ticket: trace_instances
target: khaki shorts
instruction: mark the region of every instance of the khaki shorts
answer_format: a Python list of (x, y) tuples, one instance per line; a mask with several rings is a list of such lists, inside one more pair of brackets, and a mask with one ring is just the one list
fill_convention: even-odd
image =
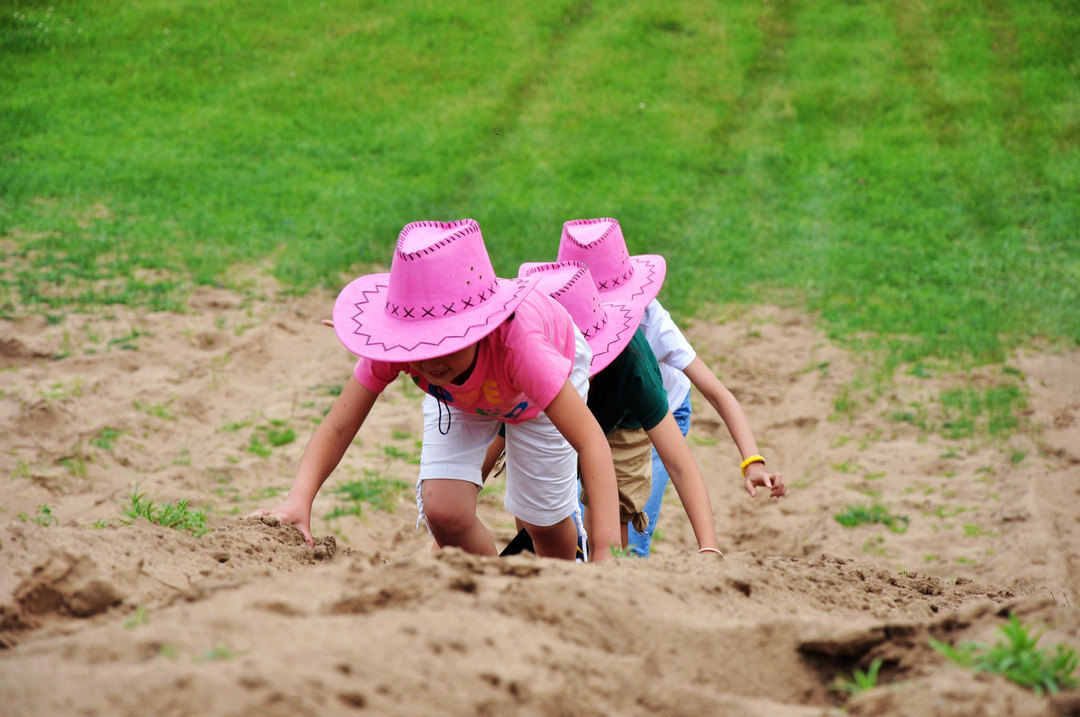
[[(618, 486), (620, 509), (620, 522), (631, 523), (639, 533), (643, 533), (648, 525), (648, 517), (644, 510), (651, 492), (652, 474), (652, 444), (644, 429), (625, 429), (617, 428), (606, 435), (612, 454)], [(583, 491), (581, 497), (582, 504), (588, 506), (588, 500)]]

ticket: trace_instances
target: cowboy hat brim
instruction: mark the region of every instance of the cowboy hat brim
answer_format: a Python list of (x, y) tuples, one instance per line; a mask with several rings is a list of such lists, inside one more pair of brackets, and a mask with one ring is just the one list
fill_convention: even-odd
[(615, 302), (600, 294), (593, 283), (586, 289), (599, 303), (602, 313), (590, 313), (591, 317), (598, 317), (595, 323), (580, 325), (575, 307), (567, 307), (564, 302), (575, 300), (562, 293), (579, 275), (586, 284), (594, 281), (586, 266), (579, 262), (527, 262), (519, 265), (518, 277), (535, 277), (539, 279), (538, 291), (546, 291), (569, 312), (593, 353), (590, 365), (590, 376), (594, 375), (609, 365), (628, 345), (641, 322), (646, 302), (634, 300)]
[(643, 313), (643, 306), (635, 302), (625, 303), (602, 302), (607, 314), (607, 323), (602, 329), (585, 334), (584, 330), (579, 327), (593, 351), (593, 355), (590, 365), (590, 376), (594, 376), (609, 365), (625, 350), (640, 325)]
[[(657, 297), (666, 276), (666, 261), (662, 255), (633, 255), (628, 258), (634, 265), (634, 271), (631, 279), (623, 281), (600, 281), (596, 289), (605, 300), (620, 303), (638, 302), (646, 306)], [(545, 266), (551, 262), (527, 262), (520, 265), (519, 274), (523, 274), (535, 268)]]
[(607, 281), (597, 279), (597, 290), (605, 301), (624, 303), (634, 302), (646, 306), (657, 297), (666, 276), (666, 261), (663, 256), (650, 254), (632, 255), (628, 259), (635, 266), (632, 278), (620, 282), (618, 279)]
[(404, 315), (395, 315), (387, 309), (387, 295), (391, 276), (388, 272), (362, 276), (349, 283), (338, 295), (333, 310), (334, 330), (342, 344), (351, 352), (361, 357), (390, 362), (420, 361), (450, 354), (477, 342), (492, 332), (510, 316), (536, 283), (536, 278), (495, 279), (494, 292), (478, 294), (475, 305), (464, 310), (452, 311), (437, 307), (414, 306)]

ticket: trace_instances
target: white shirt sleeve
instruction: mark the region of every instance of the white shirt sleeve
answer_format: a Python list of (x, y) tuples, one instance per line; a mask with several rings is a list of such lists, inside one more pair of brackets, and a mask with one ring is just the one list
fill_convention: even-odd
[(673, 410), (682, 404), (688, 394), (691, 383), (682, 371), (696, 358), (696, 352), (659, 301), (654, 299), (646, 308), (641, 321), (641, 328), (660, 366), (664, 385), (669, 401), (669, 407)]

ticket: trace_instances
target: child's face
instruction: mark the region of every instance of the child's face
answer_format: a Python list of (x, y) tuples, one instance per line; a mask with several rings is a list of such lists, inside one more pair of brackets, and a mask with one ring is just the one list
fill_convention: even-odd
[(476, 358), (476, 345), (473, 344), (451, 354), (421, 361), (409, 362), (410, 367), (419, 373), (432, 385), (441, 387), (454, 382), (462, 383), (466, 380)]

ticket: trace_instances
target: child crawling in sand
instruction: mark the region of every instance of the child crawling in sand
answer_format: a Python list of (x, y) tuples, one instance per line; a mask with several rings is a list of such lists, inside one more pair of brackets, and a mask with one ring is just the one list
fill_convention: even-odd
[[(690, 385), (698, 389), (723, 420), (742, 458), (739, 465), (745, 489), (751, 498), (756, 497), (758, 488), (767, 488), (771, 497), (778, 498), (786, 494), (787, 488), (780, 473), (767, 470), (748, 421), (738, 401), (700, 357), (656, 297), (664, 274), (657, 270), (659, 255), (629, 255), (619, 222), (612, 218), (570, 220), (564, 223), (557, 255), (558, 262), (575, 261), (588, 266), (602, 301), (618, 302), (637, 301), (646, 305), (641, 321), (641, 329), (658, 362), (669, 408), (682, 435), (688, 433), (691, 412)], [(655, 448), (651, 451), (652, 485), (644, 510), (649, 520), (631, 523), (629, 527), (629, 548), (635, 555), (648, 557), (670, 471)]]
[(537, 280), (496, 278), (477, 222), (469, 219), (452, 222), (421, 221), (406, 225), (400, 233), (389, 274), (364, 275), (350, 283), (334, 302), (333, 327), (340, 341), (359, 358), (352, 376), (307, 445), (288, 497), (268, 513), (295, 525), (311, 545), (310, 512), (317, 492), (340, 461), (382, 391), (403, 372), (427, 393), (423, 401), (424, 427), (416, 505), (439, 547), (455, 546), (478, 555), (497, 555), (493, 538), (476, 514), (484, 454), (502, 425), (506, 427), (507, 467), (505, 506), (525, 528), (541, 556), (574, 559), (583, 530), (578, 517), (578, 466), (592, 506), (591, 539), (598, 560), (620, 541), (615, 475), (608, 443), (585, 403), (592, 350), (563, 308), (548, 295), (533, 289)]
[[(548, 292), (566, 308), (589, 342), (594, 352), (587, 405), (597, 420), (611, 448), (619, 487), (621, 542), (622, 549), (627, 548), (629, 524), (643, 531), (648, 519), (644, 512), (651, 485), (650, 451), (654, 446), (670, 471), (699, 545), (699, 551), (720, 554), (709, 495), (702, 474), (668, 408), (656, 360), (639, 328), (643, 305), (635, 302), (623, 305), (601, 301), (589, 270), (577, 261), (523, 266), (518, 275), (539, 277), (538, 290)], [(663, 259), (656, 256), (652, 286), (644, 290), (648, 295), (658, 291), (664, 270)], [(586, 527), (590, 522), (592, 511), (586, 508)], [(589, 506), (588, 497), (583, 495), (583, 505)]]
[[(703, 476), (670, 411), (656, 359), (639, 327), (644, 306), (635, 300), (625, 304), (601, 301), (589, 269), (577, 261), (522, 265), (518, 276), (539, 276), (538, 290), (549, 293), (568, 311), (594, 351), (587, 405), (604, 431), (611, 448), (618, 482), (622, 547), (627, 549), (629, 525), (643, 532), (649, 519), (644, 511), (651, 487), (651, 450), (656, 450), (671, 476), (695, 534), (700, 552), (722, 554), (718, 546), (710, 499)], [(651, 256), (648, 270), (624, 277), (636, 296), (646, 303), (654, 299), (666, 272), (663, 257)], [(502, 554), (510, 554), (529, 547), (527, 535), (519, 534)], [(783, 481), (770, 485), (774, 494), (783, 494)], [(489, 453), (489, 458), (502, 447), (497, 440)], [(592, 513), (586, 508), (586, 527)]]

